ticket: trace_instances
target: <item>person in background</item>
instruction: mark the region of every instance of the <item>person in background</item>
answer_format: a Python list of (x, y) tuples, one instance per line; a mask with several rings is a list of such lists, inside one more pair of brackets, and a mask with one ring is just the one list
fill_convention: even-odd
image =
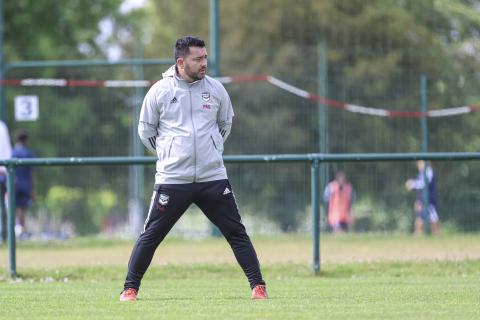
[[(417, 190), (417, 198), (414, 203), (414, 209), (416, 217), (415, 220), (415, 234), (422, 234), (424, 229), (424, 222), (428, 219), (431, 229), (432, 234), (439, 234), (440, 230), (439, 216), (437, 210), (437, 201), (436, 178), (435, 172), (433, 171), (432, 167), (423, 160), (417, 160), (416, 164), (418, 172), (416, 179), (409, 179), (405, 182), (405, 186), (408, 191), (413, 190)], [(425, 191), (428, 190), (428, 203), (426, 212), (424, 204), (425, 202)], [(426, 184), (428, 184), (427, 189), (425, 189)]]
[(163, 78), (153, 85), (146, 95), (140, 113), (138, 130), (141, 140), (148, 149), (158, 157), (153, 195), (144, 228), (132, 251), (123, 290), (120, 296), (120, 301), (135, 301), (143, 277), (152, 260), (155, 250), (170, 230), (191, 204), (195, 203), (219, 229), (230, 245), (236, 258), (248, 280), (252, 291), (251, 298), (256, 300), (268, 298), (258, 259), (251, 241), (241, 220), (233, 189), (228, 179), (222, 156), (225, 142), (230, 132), (234, 113), (228, 93), (220, 82), (206, 75), (207, 67), (207, 53), (204, 41), (196, 37), (187, 36), (176, 40), (174, 52), (175, 64), (163, 74)]
[[(17, 166), (15, 174), (15, 190), (16, 220), (15, 234), (21, 238), (29, 237), (26, 227), (26, 215), (34, 195), (33, 190), (33, 174), (31, 166)], [(29, 134), (25, 131), (21, 129), (16, 135), (16, 142), (12, 152), (12, 158), (34, 158), (34, 153), (28, 146)]]
[[(0, 234), (0, 243), (5, 240), (7, 235), (6, 228), (6, 210), (5, 206), (6, 182), (6, 169), (4, 166), (0, 166)], [(0, 160), (10, 159), (11, 157), (12, 150), (10, 137), (8, 129), (5, 123), (0, 120)]]
[(351, 215), (352, 206), (355, 196), (353, 188), (350, 182), (347, 181), (345, 173), (341, 171), (338, 171), (335, 176), (334, 180), (328, 183), (324, 191), (323, 199), (327, 213), (328, 221), (329, 226), (334, 233), (340, 233), (348, 231), (352, 221), (352, 213)]

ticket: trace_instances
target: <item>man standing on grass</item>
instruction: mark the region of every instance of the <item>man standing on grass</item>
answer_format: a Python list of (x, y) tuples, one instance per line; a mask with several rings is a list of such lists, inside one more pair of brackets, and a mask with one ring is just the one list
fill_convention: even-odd
[(230, 245), (237, 260), (248, 279), (252, 292), (251, 299), (267, 299), (266, 289), (255, 250), (241, 220), (232, 188), (228, 180), (222, 156), (224, 142), (229, 135), (234, 114), (229, 96), (220, 82), (206, 75), (207, 67), (207, 53), (204, 41), (198, 38), (186, 36), (177, 40), (174, 53), (176, 63), (163, 74), (163, 79), (154, 84), (145, 97), (141, 110), (138, 129), (140, 138), (148, 149), (158, 156), (154, 190), (144, 228), (133, 249), (128, 266), (128, 271), (123, 290), (120, 296), (120, 301), (135, 301), (143, 277), (159, 244), (190, 205), (194, 203), (201, 209), (211, 222), (218, 227)]
[[(20, 166), (15, 169), (15, 194), (16, 216), (17, 219), (15, 228), (15, 232), (18, 236), (20, 240), (27, 239), (30, 235), (26, 227), (26, 215), (34, 196), (33, 187), (33, 169), (29, 166)], [(34, 158), (34, 153), (28, 146), (29, 135), (26, 131), (22, 130), (16, 134), (16, 142), (12, 154), (12, 158)]]

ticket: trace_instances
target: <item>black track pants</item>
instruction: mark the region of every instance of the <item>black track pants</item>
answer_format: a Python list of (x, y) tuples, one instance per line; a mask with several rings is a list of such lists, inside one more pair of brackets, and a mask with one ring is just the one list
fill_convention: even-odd
[(139, 237), (133, 249), (128, 266), (128, 272), (125, 283), (123, 288), (133, 288), (138, 289), (145, 272), (150, 264), (156, 249), (174, 225), (192, 203), (196, 204), (204, 213), (212, 223), (218, 227), (230, 245), (237, 260), (248, 279), (251, 288), (258, 284), (265, 284), (262, 277), (256, 253), (239, 215), (238, 209), (233, 192), (228, 180), (218, 180), (209, 182), (182, 184), (167, 184), (155, 185), (154, 191), (151, 202), (143, 233)]

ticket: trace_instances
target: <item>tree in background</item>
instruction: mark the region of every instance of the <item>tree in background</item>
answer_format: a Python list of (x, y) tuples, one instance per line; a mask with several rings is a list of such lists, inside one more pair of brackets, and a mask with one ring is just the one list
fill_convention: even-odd
[[(361, 105), (397, 110), (419, 111), (419, 77), (423, 74), (428, 77), (429, 109), (435, 109), (478, 103), (479, 36), (480, 32), (479, 0), (346, 0), (342, 1), (310, 0), (292, 1), (280, 0), (260, 1), (248, 0), (220, 1), (221, 70), (223, 75), (253, 74), (258, 73), (271, 74), (314, 93), (318, 87), (318, 43), (323, 42), (327, 46), (328, 84), (328, 97)], [(146, 58), (171, 58), (171, 43), (181, 35), (192, 34), (209, 39), (209, 1), (146, 1), (145, 8), (122, 14), (119, 10), (123, 1), (68, 1), (60, 4), (55, 1), (18, 0), (5, 2), (5, 35), (7, 60), (92, 58), (105, 57), (113, 52), (119, 57), (133, 58), (141, 45)], [(265, 153), (305, 153), (318, 151), (318, 122), (317, 105), (262, 83), (228, 86), (235, 107), (236, 118), (230, 142), (226, 147), (226, 154)], [(99, 113), (99, 104), (106, 102), (102, 92), (94, 95), (80, 92), (73, 100), (67, 93), (61, 101), (65, 110), (61, 120), (45, 119), (40, 128), (26, 128), (41, 139), (37, 152), (41, 156), (68, 155), (122, 155), (128, 154), (124, 141), (128, 139), (130, 122), (126, 110), (117, 111), (111, 116)], [(379, 119), (329, 109), (329, 152), (399, 152), (420, 151), (419, 119)], [(248, 180), (249, 189), (238, 191), (245, 202), (262, 202), (264, 214), (278, 222), (284, 230), (295, 229), (299, 222), (289, 220), (293, 212), (303, 212), (309, 200), (302, 181), (293, 179), (309, 170), (287, 166), (276, 172), (272, 183), (270, 172), (261, 168), (238, 174)], [(380, 163), (373, 168), (371, 164), (348, 164), (350, 175), (355, 184), (365, 181), (362, 193), (376, 200), (380, 189), (382, 206), (401, 206), (405, 201), (401, 190), (407, 164)], [(480, 144), (477, 114), (446, 119), (429, 119), (430, 151), (477, 151)], [(460, 216), (479, 214), (472, 205), (467, 209), (455, 210), (456, 202), (474, 203), (480, 179), (473, 174), (473, 166), (438, 164), (439, 188), (449, 190), (456, 188), (460, 176), (464, 182), (457, 193), (444, 200), (448, 210), (441, 210), (464, 227), (469, 220)], [(70, 78), (108, 78), (113, 75), (107, 71), (63, 70)], [(55, 142), (57, 133), (67, 135), (75, 130), (75, 141), (68, 148)], [(147, 79), (159, 79), (163, 68), (150, 67), (144, 69)], [(115, 104), (124, 104), (131, 92), (122, 92), (116, 95)], [(92, 178), (82, 177), (85, 186), (105, 178), (101, 173)], [(123, 70), (113, 76), (119, 79), (132, 79), (131, 71)], [(293, 181), (286, 192), (281, 187), (286, 181)], [(50, 69), (41, 74), (54, 76), (56, 71)], [(254, 184), (252, 180), (270, 182)], [(101, 147), (95, 147), (95, 142), (101, 142)]]
[[(7, 118), (12, 132), (21, 127), (32, 133), (32, 146), (39, 157), (102, 156), (125, 156), (129, 154), (129, 143), (133, 89), (116, 90), (114, 95), (101, 88), (80, 88), (10, 87), (6, 89), (7, 95)], [(4, 52), (6, 62), (16, 62), (28, 60), (68, 60), (111, 59), (122, 55), (121, 44), (134, 41), (136, 33), (136, 21), (142, 20), (142, 10), (125, 11), (122, 0), (42, 1), (20, 0), (15, 1), (4, 1)], [(97, 231), (100, 221), (98, 211), (91, 208), (102, 208), (101, 198), (88, 195), (112, 193), (126, 194), (127, 168), (106, 167), (72, 168), (38, 168), (37, 173), (36, 207), (47, 207), (52, 217), (59, 221), (68, 220), (76, 222), (77, 232), (84, 233)], [(30, 78), (107, 79), (132, 79), (132, 70), (124, 69), (114, 72), (109, 68), (71, 68), (14, 69), (7, 74), (7, 78)], [(40, 120), (33, 122), (16, 122), (13, 118), (13, 100), (15, 95), (38, 94), (40, 101)], [(54, 190), (81, 190), (72, 194), (78, 197), (70, 202), (70, 207), (64, 206)], [(123, 201), (118, 205), (125, 211), (126, 205)]]
[[(289, 1), (278, 0), (264, 1), (241, 0), (237, 1), (220, 1), (221, 70), (227, 75), (263, 73), (271, 74), (315, 93), (317, 89), (317, 47), (321, 40), (327, 45), (327, 53), (329, 97), (361, 105), (398, 110), (419, 111), (419, 77), (423, 74), (429, 78), (429, 108), (434, 109), (458, 106), (478, 102), (477, 80), (480, 21), (478, 17), (479, 1), (456, 0), (422, 1), (409, 0)], [(317, 124), (311, 111), (304, 110), (317, 106), (260, 83), (256, 88), (232, 85), (228, 87), (235, 105), (237, 118), (226, 153), (295, 153), (316, 152), (318, 148)], [(382, 119), (350, 114), (343, 111), (329, 110), (330, 152), (414, 152), (420, 150), (420, 128), (418, 119)], [(151, 1), (151, 17), (155, 17), (156, 28), (152, 28), (151, 42), (146, 45), (148, 54), (163, 53), (165, 44), (171, 42), (177, 34), (199, 34), (205, 37), (208, 29), (208, 7), (206, 3), (192, 5), (187, 0), (166, 4), (160, 1)], [(430, 151), (476, 151), (479, 144), (478, 125), (478, 114), (455, 118), (430, 120)], [(371, 164), (352, 164), (353, 180), (369, 182), (362, 191), (374, 198), (379, 189), (384, 191), (382, 199), (389, 206), (401, 206), (406, 199), (400, 197), (405, 165), (392, 167), (392, 163), (379, 163), (374, 171), (368, 169)], [(263, 194), (269, 195), (265, 199), (270, 209), (286, 198), (278, 185), (267, 184), (254, 191), (244, 191), (248, 203)], [(459, 167), (439, 164), (440, 188), (450, 189), (455, 186), (456, 177), (462, 176)], [(288, 217), (294, 209), (282, 205), (274, 210), (265, 209), (268, 215)], [(276, 176), (280, 181), (296, 175), (294, 169), (287, 168)], [(475, 190), (479, 179), (470, 178), (465, 185), (465, 193)], [(447, 207), (453, 208), (459, 199), (448, 199)], [(288, 193), (304, 189), (289, 185)], [(258, 180), (263, 176), (261, 170), (252, 175)], [(469, 215), (476, 209), (471, 206), (469, 210), (461, 210)], [(460, 219), (456, 211), (450, 215), (452, 219)], [(298, 193), (308, 203), (309, 197)]]

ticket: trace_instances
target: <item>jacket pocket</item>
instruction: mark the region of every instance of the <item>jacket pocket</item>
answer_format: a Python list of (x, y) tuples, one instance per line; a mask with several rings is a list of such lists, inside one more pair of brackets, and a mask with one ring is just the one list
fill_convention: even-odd
[(167, 157), (168, 158), (170, 158), (171, 154), (172, 148), (174, 141), (175, 138), (173, 136), (170, 140), (168, 148)]
[(199, 165), (200, 169), (198, 174), (203, 177), (204, 176), (208, 176), (210, 175), (221, 167), (223, 163), (222, 152), (223, 154), (223, 141), (216, 138), (215, 133), (211, 133), (207, 139), (203, 140), (202, 154), (203, 156), (199, 158), (200, 163)]
[(157, 144), (160, 146), (157, 149), (159, 161), (160, 159), (162, 161), (167, 159), (171, 156), (172, 146), (174, 141), (174, 137), (164, 137), (159, 140), (157, 138)]
[(214, 147), (220, 155), (222, 155), (224, 150), (223, 141), (223, 140), (219, 133), (218, 135), (211, 135), (211, 139)]

